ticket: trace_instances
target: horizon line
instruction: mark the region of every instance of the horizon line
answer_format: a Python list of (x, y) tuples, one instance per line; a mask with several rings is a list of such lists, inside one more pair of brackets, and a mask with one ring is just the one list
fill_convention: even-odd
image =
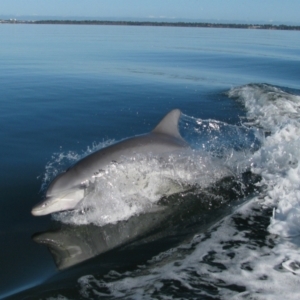
[(142, 21), (114, 20), (116, 21), (108, 20), (96, 20), (98, 19), (90, 20), (86, 19), (81, 20), (63, 19), (59, 20), (55, 19), (42, 20), (19, 20), (15, 18), (5, 19), (0, 19), (0, 24), (51, 24), (72, 25), (70, 24), (79, 25), (107, 25), (142, 26), (150, 26), (189, 27), (221, 28), (253, 29), (263, 29), (286, 30), (300, 30), (300, 25), (291, 25), (281, 24), (277, 25), (273, 24), (247, 23), (223, 23), (209, 22), (173, 21)]

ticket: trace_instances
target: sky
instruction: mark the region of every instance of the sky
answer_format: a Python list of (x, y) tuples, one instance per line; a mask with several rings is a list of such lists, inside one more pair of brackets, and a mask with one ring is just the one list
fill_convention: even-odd
[(77, 17), (82, 17), (100, 19), (111, 18), (124, 19), (131, 18), (135, 19), (142, 18), (157, 18), (175, 20), (183, 19), (194, 20), (236, 21), (247, 22), (266, 22), (295, 23), (300, 24), (300, 0), (193, 0), (0, 0), (0, 16), (9, 16), (13, 17), (24, 16), (51, 16), (64, 17), (71, 19)]

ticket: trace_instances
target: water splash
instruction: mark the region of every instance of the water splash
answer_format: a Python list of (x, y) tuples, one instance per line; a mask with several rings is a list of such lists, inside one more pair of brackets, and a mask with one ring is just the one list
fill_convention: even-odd
[[(191, 189), (195, 191), (206, 188), (221, 179), (229, 176), (238, 177), (249, 169), (253, 152), (259, 148), (262, 136), (258, 129), (251, 129), (241, 125), (236, 126), (213, 120), (204, 120), (182, 115), (179, 125), (184, 137), (191, 145), (193, 149), (178, 153), (170, 153), (167, 159), (163, 159), (149, 155), (148, 156), (138, 155), (132, 159), (124, 157), (121, 163), (111, 163), (92, 181), (88, 183), (84, 199), (76, 209), (72, 211), (61, 212), (53, 215), (54, 219), (68, 224), (86, 224), (93, 223), (101, 226), (109, 223), (113, 223), (127, 219), (134, 215), (157, 209), (157, 202), (162, 198)], [(57, 153), (47, 165), (43, 183), (43, 187), (47, 185), (52, 178), (70, 164), (87, 155), (112, 143), (112, 141), (98, 144), (94, 144), (81, 154), (72, 153)]]
[(101, 173), (89, 187), (89, 191), (76, 210), (71, 211), (61, 212), (54, 215), (55, 219), (66, 223), (81, 224), (86, 224), (93, 223), (99, 226), (128, 219), (134, 215), (151, 211), (152, 210), (161, 209), (157, 204), (160, 199), (178, 193), (194, 188), (202, 189), (207, 187), (218, 180), (227, 176), (232, 176), (232, 172), (228, 166), (223, 165), (221, 160), (210, 156), (206, 153), (202, 153), (191, 151), (184, 153), (171, 155), (168, 159), (163, 161), (159, 158), (155, 157), (139, 155), (132, 159), (124, 158), (122, 162), (117, 164), (112, 163)]

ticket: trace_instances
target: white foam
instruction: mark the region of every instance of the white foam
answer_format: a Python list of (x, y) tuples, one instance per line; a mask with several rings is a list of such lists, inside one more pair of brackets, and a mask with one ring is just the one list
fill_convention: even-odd
[[(258, 199), (254, 199), (232, 215), (225, 218), (206, 233), (198, 235), (190, 242), (162, 253), (151, 259), (146, 266), (142, 266), (133, 272), (117, 273), (112, 271), (100, 279), (92, 275), (82, 276), (78, 281), (80, 288), (80, 293), (85, 299), (96, 297), (101, 290), (104, 296), (109, 296), (114, 298), (121, 297), (133, 299), (152, 299), (159, 295), (163, 299), (202, 298), (215, 296), (222, 299), (298, 299), (300, 290), (300, 277), (294, 275), (299, 273), (300, 262), (295, 260), (298, 251), (292, 243), (279, 244), (273, 248), (273, 244), (277, 243), (275, 236), (263, 237), (255, 236), (260, 233), (264, 234), (264, 228), (261, 233), (256, 226), (260, 226), (260, 220), (254, 220), (262, 212)], [(248, 225), (242, 229), (237, 227), (239, 217), (246, 221), (246, 215)]]
[(230, 97), (236, 98), (244, 104), (247, 109), (248, 117), (254, 121), (256, 125), (269, 132), (260, 150), (255, 153), (253, 157), (253, 171), (259, 173), (263, 176), (264, 182), (268, 187), (268, 191), (264, 199), (267, 204), (276, 206), (269, 228), (270, 232), (284, 236), (295, 236), (300, 235), (300, 168), (299, 164), (300, 154), (300, 96), (291, 94), (281, 90), (277, 87), (263, 84), (259, 85), (252, 84), (232, 89), (228, 93)]

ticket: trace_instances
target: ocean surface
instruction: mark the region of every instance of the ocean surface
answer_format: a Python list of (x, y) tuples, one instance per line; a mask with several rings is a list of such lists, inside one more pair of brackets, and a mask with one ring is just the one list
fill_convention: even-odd
[[(1, 24), (0, 29), (0, 109), (1, 167), (0, 196), (0, 299), (300, 299), (300, 33), (291, 31), (191, 28), (111, 26), (44, 25), (25, 25)], [(38, 217), (31, 216), (31, 208), (42, 200), (48, 185), (54, 177), (87, 155), (122, 139), (150, 132), (167, 113), (175, 108), (180, 109), (179, 132), (190, 145), (190, 150), (180, 154), (170, 153), (165, 161), (149, 153), (137, 153), (135, 158), (124, 157), (121, 163), (111, 163), (86, 191), (85, 197), (75, 210)]]

